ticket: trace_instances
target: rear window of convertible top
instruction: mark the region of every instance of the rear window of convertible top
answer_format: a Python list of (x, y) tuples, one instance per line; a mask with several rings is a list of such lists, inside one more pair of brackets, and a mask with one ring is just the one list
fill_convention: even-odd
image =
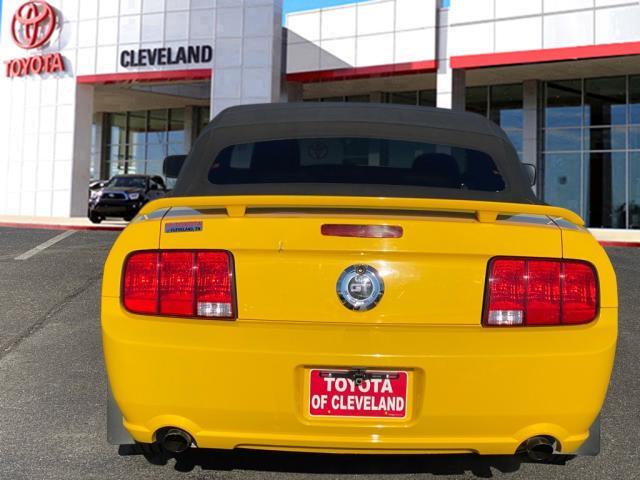
[(209, 171), (209, 181), (214, 184), (321, 183), (399, 185), (496, 192), (505, 190), (505, 182), (494, 161), (488, 154), (475, 150), (451, 146), (409, 141), (363, 138), (305, 138), (263, 141), (229, 146), (220, 152)]

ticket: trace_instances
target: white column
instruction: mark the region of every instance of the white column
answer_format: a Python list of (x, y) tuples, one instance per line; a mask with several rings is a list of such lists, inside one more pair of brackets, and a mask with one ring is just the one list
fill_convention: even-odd
[(237, 0), (233, 2), (218, 2), (216, 9), (216, 25), (215, 50), (211, 102), (211, 117), (228, 107), (241, 104), (279, 102), (281, 95), (282, 67), (282, 0)]
[(94, 101), (94, 87), (90, 85), (78, 85), (76, 89), (73, 147), (73, 155), (71, 173), (70, 216), (82, 217), (87, 215), (88, 189), (90, 178), (91, 148)]
[(438, 11), (437, 40), (437, 47), (438, 69), (436, 75), (437, 90), (436, 101), (436, 107), (465, 111), (465, 98), (466, 76), (464, 70), (452, 70), (450, 66), (449, 39), (449, 9), (441, 9)]

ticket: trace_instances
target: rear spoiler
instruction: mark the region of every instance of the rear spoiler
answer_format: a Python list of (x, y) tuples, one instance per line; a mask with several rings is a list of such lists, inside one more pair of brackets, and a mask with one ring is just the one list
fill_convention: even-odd
[(579, 215), (567, 209), (546, 205), (451, 199), (378, 197), (336, 196), (315, 196), (260, 195), (256, 196), (207, 196), (185, 197), (166, 197), (155, 200), (145, 205), (139, 215), (145, 215), (157, 210), (175, 207), (186, 207), (194, 209), (225, 209), (229, 217), (244, 217), (248, 208), (299, 208), (368, 209), (417, 211), (458, 212), (473, 213), (479, 223), (495, 223), (499, 215), (537, 215), (564, 219), (578, 226), (584, 226), (585, 222)]

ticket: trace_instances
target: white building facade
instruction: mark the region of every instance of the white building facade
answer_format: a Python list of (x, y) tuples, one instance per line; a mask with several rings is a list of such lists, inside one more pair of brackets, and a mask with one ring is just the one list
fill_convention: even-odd
[(447, 9), (437, 0), (374, 0), (282, 15), (282, 0), (53, 0), (45, 1), (4, 0), (0, 57), (5, 64), (0, 79), (0, 101), (5, 111), (0, 124), (0, 215), (79, 216), (86, 214), (87, 184), (91, 178), (106, 178), (117, 173), (161, 173), (162, 160), (167, 154), (186, 153), (209, 118), (228, 106), (246, 103), (290, 101), (340, 101), (398, 103), (468, 110), (485, 115), (500, 125), (510, 137), (524, 162), (538, 165), (537, 192), (543, 200), (575, 210), (594, 228), (640, 229), (640, 3), (635, 0), (453, 0)]

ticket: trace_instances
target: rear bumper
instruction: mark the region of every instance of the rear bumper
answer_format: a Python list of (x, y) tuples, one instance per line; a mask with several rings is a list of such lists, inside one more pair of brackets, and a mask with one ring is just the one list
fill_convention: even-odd
[[(613, 361), (617, 332), (617, 309), (603, 309), (596, 323), (579, 327), (516, 329), (484, 329), (478, 326), (451, 327), (319, 325), (271, 322), (236, 322), (198, 321), (140, 317), (123, 312), (117, 298), (103, 298), (103, 338), (107, 370), (114, 397), (123, 415), (125, 427), (136, 441), (152, 443), (156, 430), (172, 425), (190, 432), (199, 447), (229, 449), (239, 447), (304, 451), (390, 453), (451, 453), (512, 454), (523, 441), (534, 435), (551, 435), (559, 441), (561, 452), (574, 452), (584, 443), (604, 401)], [(356, 366), (380, 369), (401, 369), (411, 372), (409, 416), (404, 420), (319, 419), (308, 416), (305, 393), (308, 367), (352, 367)]]

